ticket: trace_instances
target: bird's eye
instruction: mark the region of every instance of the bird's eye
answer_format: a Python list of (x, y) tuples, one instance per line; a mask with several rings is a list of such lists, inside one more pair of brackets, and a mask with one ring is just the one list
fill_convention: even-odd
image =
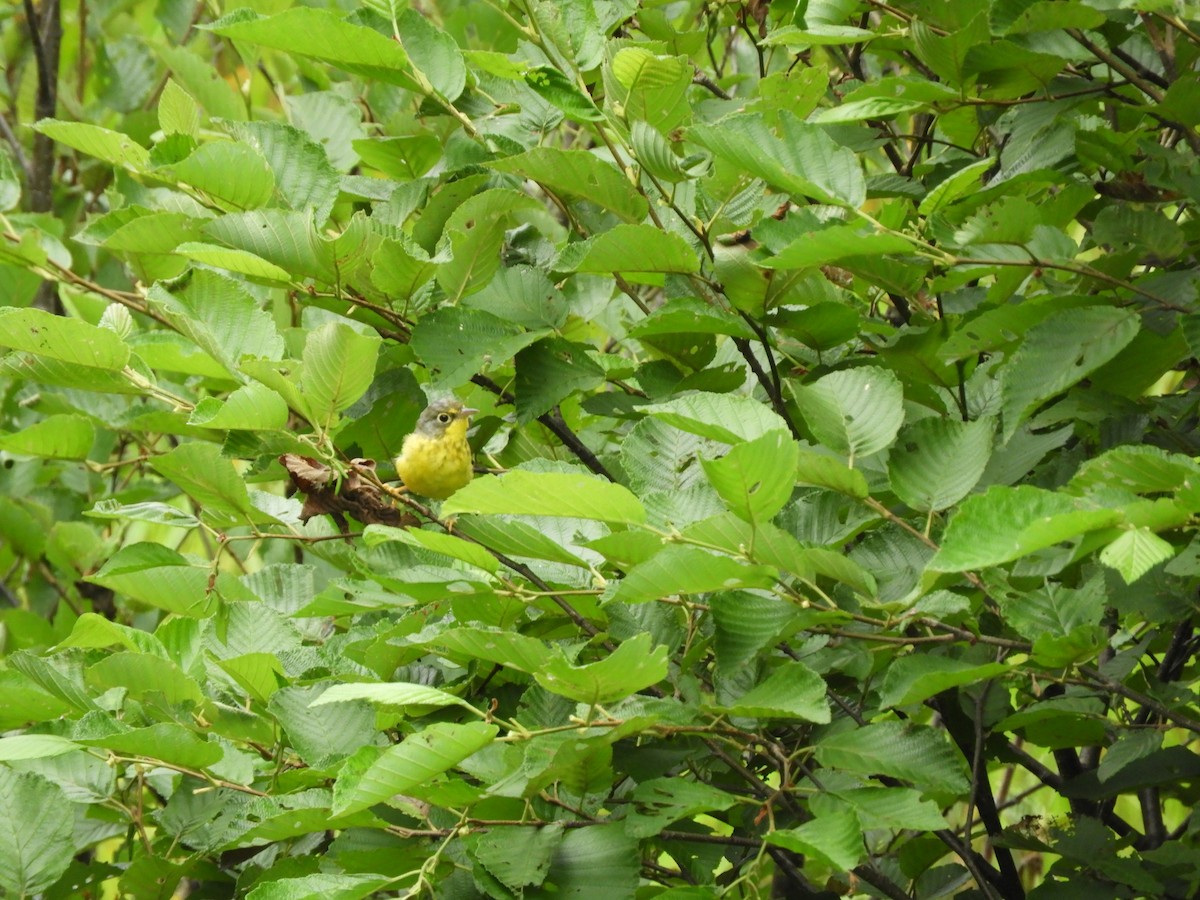
[(451, 414), (446, 413), (442, 413), (437, 416), (438, 421), (444, 424), (446, 424), (450, 422), (452, 418)]

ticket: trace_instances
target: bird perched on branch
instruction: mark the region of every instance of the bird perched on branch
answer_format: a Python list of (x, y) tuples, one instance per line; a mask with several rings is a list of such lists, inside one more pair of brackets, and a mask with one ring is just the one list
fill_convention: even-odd
[(450, 397), (435, 400), (420, 414), (414, 431), (404, 438), (400, 455), (394, 463), (407, 491), (435, 499), (445, 499), (469, 482), (473, 476), (471, 450), (466, 438), (471, 416), (479, 411), (465, 406), (457, 399)]

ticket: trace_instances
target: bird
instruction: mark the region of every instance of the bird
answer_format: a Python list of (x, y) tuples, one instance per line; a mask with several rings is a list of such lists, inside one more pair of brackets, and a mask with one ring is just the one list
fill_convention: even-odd
[(466, 407), (456, 397), (434, 399), (419, 416), (414, 431), (405, 437), (400, 454), (395, 461), (396, 469), (407, 490), (431, 499), (444, 500), (471, 481), (473, 475), (471, 449), (466, 438), (470, 417), (479, 410)]

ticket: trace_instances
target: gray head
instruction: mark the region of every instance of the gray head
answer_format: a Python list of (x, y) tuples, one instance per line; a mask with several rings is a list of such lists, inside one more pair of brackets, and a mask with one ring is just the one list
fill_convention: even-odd
[(416, 431), (428, 437), (439, 437), (456, 421), (462, 421), (461, 431), (465, 433), (467, 420), (473, 415), (479, 413), (477, 409), (465, 407), (461, 401), (452, 396), (434, 399), (417, 420)]

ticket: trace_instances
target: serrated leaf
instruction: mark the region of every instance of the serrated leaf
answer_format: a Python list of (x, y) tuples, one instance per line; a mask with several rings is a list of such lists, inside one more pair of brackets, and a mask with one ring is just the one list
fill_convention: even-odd
[(471, 844), (471, 853), (490, 873), (512, 890), (519, 891), (522, 887), (541, 884), (548, 872), (553, 854), (563, 839), (564, 831), (561, 825), (553, 823), (547, 826), (535, 828), (516, 826), (493, 827), (478, 835)]
[(95, 430), (90, 420), (81, 416), (66, 414), (50, 416), (14, 433), (0, 435), (0, 449), (14, 454), (55, 459), (85, 459), (95, 441)]
[(885, 775), (910, 782), (920, 789), (957, 795), (965, 793), (969, 787), (969, 774), (966, 762), (945, 733), (926, 726), (904, 724), (897, 722), (876, 722), (825, 736), (816, 743), (816, 756), (822, 765), (868, 776)]
[(621, 171), (589, 151), (538, 147), (515, 156), (505, 157), (488, 163), (489, 167), (500, 171), (519, 175), (542, 184), (556, 193), (587, 200), (612, 211), (626, 222), (641, 223), (647, 215), (648, 203)]
[[(364, 533), (365, 546), (371, 547), (387, 541), (398, 541), (412, 546), (424, 548), (462, 561), (490, 573), (495, 573), (499, 566), (498, 560), (481, 545), (460, 538), (454, 535), (419, 529), (411, 529), (372, 524), (368, 526)], [(459, 531), (456, 523), (455, 532)]]
[(642, 273), (694, 273), (700, 270), (699, 256), (681, 236), (673, 232), (665, 232), (652, 225), (625, 224), (616, 226), (588, 239), (565, 246), (552, 266), (555, 271), (600, 274), (619, 272)]
[(296, 6), (272, 16), (247, 15), (242, 11), (237, 11), (205, 27), (219, 35), (313, 58), (350, 72), (413, 90), (421, 89), (412, 76), (408, 57), (399, 43), (371, 28), (353, 23), (328, 10)]
[(773, 256), (763, 260), (761, 264), (767, 268), (784, 270), (816, 267), (855, 257), (882, 256), (900, 254), (911, 254), (914, 250), (914, 244), (904, 238), (894, 234), (863, 232), (857, 226), (835, 225), (821, 230), (810, 231), (795, 239)]
[(641, 633), (621, 643), (617, 649), (598, 662), (577, 666), (572, 664), (562, 655), (549, 657), (534, 675), (538, 683), (548, 691), (588, 705), (606, 704), (622, 699), (662, 680), (667, 675), (667, 648), (661, 644), (651, 649), (652, 638), (649, 634)]
[(746, 440), (753, 440), (771, 431), (786, 430), (786, 423), (765, 404), (747, 397), (697, 392), (665, 402), (641, 407), (643, 411), (679, 429), (728, 444), (736, 444)]
[(408, 737), (401, 743), (389, 748), (363, 769), (357, 770), (353, 758), (344, 766), (335, 783), (332, 813), (336, 816), (343, 816), (366, 808), (430, 782), (436, 777), (492, 742), (500, 730), (497, 726), (484, 723), (453, 724), (449, 723), (435, 723)]
[(441, 98), (451, 102), (455, 101), (463, 91), (468, 77), (463, 56), (451, 34), (433, 25), (423, 14), (412, 8), (406, 8), (394, 19), (399, 29), (400, 38), (412, 64), (424, 77)]
[(804, 123), (785, 110), (779, 114), (779, 134), (775, 134), (760, 114), (734, 116), (717, 124), (696, 126), (688, 130), (689, 138), (742, 169), (762, 179), (777, 189), (790, 194), (800, 203), (809, 196), (826, 203), (857, 208), (865, 201), (866, 185), (860, 162), (854, 152), (835, 143), (819, 126)]
[(425, 685), (405, 683), (390, 682), (385, 684), (361, 683), (338, 684), (331, 686), (309, 704), (314, 707), (328, 704), (360, 700), (379, 705), (393, 707), (422, 707), (443, 708), (449, 706), (457, 706), (471, 710), (471, 705), (459, 697)]
[(1086, 532), (1115, 525), (1121, 516), (1120, 511), (1090, 508), (1075, 498), (1027, 485), (1014, 488), (994, 486), (985, 493), (968, 498), (949, 521), (940, 549), (927, 566), (931, 571), (961, 571), (1001, 564), (1075, 537)]
[(828, 723), (832, 718), (826, 698), (827, 686), (819, 675), (803, 663), (789, 661), (779, 665), (766, 679), (721, 709), (732, 715), (759, 718), (794, 718), (820, 724)]
[(639, 603), (674, 595), (773, 586), (776, 571), (770, 566), (749, 565), (729, 557), (710, 553), (699, 547), (669, 546), (629, 571), (618, 587), (614, 598), (620, 602)]
[(890, 370), (868, 366), (833, 372), (796, 391), (798, 405), (817, 439), (825, 446), (847, 456), (852, 466), (857, 458), (870, 455), (891, 446), (904, 419), (903, 390), (900, 382)]
[(0, 346), (33, 353), (44, 358), (83, 367), (113, 371), (123, 370), (130, 358), (130, 348), (115, 331), (88, 324), (78, 319), (53, 315), (40, 309), (0, 308)]
[(256, 209), (265, 205), (271, 200), (275, 189), (275, 177), (266, 160), (248, 145), (229, 141), (214, 141), (200, 146), (184, 160), (155, 171), (156, 176), (172, 178), (187, 186), (236, 210)]
[(1124, 532), (1101, 551), (1099, 558), (1102, 563), (1117, 571), (1128, 585), (1140, 578), (1156, 565), (1174, 557), (1175, 548), (1148, 528), (1135, 528)]
[(213, 398), (206, 398), (199, 403), (189, 417), (188, 424), (208, 428), (227, 430), (271, 431), (285, 428), (289, 414), (287, 404), (279, 394), (262, 384), (252, 383), (234, 390), (224, 401)]
[(769, 521), (789, 500), (795, 485), (799, 448), (788, 432), (780, 430), (767, 433), (753, 440), (734, 445), (726, 455), (716, 460), (701, 459), (701, 463), (710, 482), (722, 498), (737, 515), (749, 522)]
[(1009, 666), (999, 663), (975, 664), (959, 659), (921, 654), (916, 654), (900, 658), (891, 664), (885, 673), (879, 699), (880, 705), (888, 707), (903, 706), (918, 703), (943, 691), (964, 684), (980, 683), (999, 676), (1009, 671)]
[(6, 766), (0, 766), (0, 890), (11, 896), (20, 897), (35, 896), (52, 885), (68, 867), (74, 855), (75, 846), (73, 836), (75, 817), (73, 805), (58, 786), (37, 774), (18, 772)]
[(300, 387), (308, 405), (309, 412), (315, 417), (313, 424), (322, 429), (328, 429), (336, 420), (338, 414), (350, 407), (364, 394), (373, 380), (381, 339), (374, 335), (365, 335), (345, 324), (329, 322), (308, 333), (303, 356), (304, 367)]
[(800, 853), (813, 855), (825, 861), (835, 869), (844, 871), (852, 869), (867, 854), (857, 817), (847, 810), (818, 816), (811, 821), (792, 829), (774, 831), (767, 835), (766, 842)]
[(442, 507), (443, 514), (449, 515), (462, 513), (564, 516), (635, 524), (645, 520), (646, 512), (639, 500), (626, 488), (593, 475), (513, 470), (502, 476), (487, 476), (475, 479), (445, 502)]
[(1139, 317), (1134, 311), (1112, 307), (1086, 307), (1059, 311), (1032, 328), (1006, 365), (1002, 391), (1003, 405), (1004, 440), (1008, 439), (1039, 404), (1072, 386), (1109, 360), (1134, 339), (1140, 327)]
[(903, 430), (888, 457), (889, 480), (895, 494), (912, 508), (923, 512), (945, 509), (965, 497), (980, 479), (991, 456), (994, 423), (989, 418), (968, 422), (946, 419), (931, 418), (921, 420)]
[(210, 587), (210, 567), (193, 564), (175, 551), (149, 543), (127, 545), (110, 558), (101, 569), (86, 579), (144, 603), (185, 616), (202, 618), (213, 615), (219, 604), (219, 597)]
[(546, 331), (526, 331), (492, 314), (479, 310), (456, 307), (444, 307), (421, 318), (413, 332), (410, 345), (426, 365), (437, 370), (439, 383), (449, 386), (456, 386), (468, 380), (470, 376), (488, 369), (487, 363), (497, 366), (507, 363), (517, 352), (545, 335)]
[(46, 759), (79, 750), (80, 745), (66, 738), (51, 734), (19, 734), (0, 738), (0, 762), (41, 759)]
[(453, 628), (430, 638), (429, 644), (469, 660), (480, 659), (530, 674), (539, 670), (549, 658), (552, 651), (548, 645), (534, 638), (510, 632), (498, 632), (469, 628)]
[(156, 502), (147, 502), (125, 505), (113, 498), (98, 501), (94, 507), (83, 514), (91, 517), (108, 519), (125, 518), (135, 521), (144, 521), (177, 527), (190, 528), (199, 525), (199, 520), (195, 516), (164, 503)]
[(153, 459), (151, 465), (160, 474), (171, 481), (200, 504), (205, 513), (217, 519), (231, 523), (257, 517), (254, 506), (250, 501), (245, 482), (238, 474), (230, 460), (221, 456), (220, 448), (210, 443), (187, 443)]
[(35, 130), (60, 143), (113, 165), (137, 172), (145, 169), (149, 162), (149, 152), (127, 135), (88, 123), (60, 121), (53, 119), (43, 119), (34, 125)]

